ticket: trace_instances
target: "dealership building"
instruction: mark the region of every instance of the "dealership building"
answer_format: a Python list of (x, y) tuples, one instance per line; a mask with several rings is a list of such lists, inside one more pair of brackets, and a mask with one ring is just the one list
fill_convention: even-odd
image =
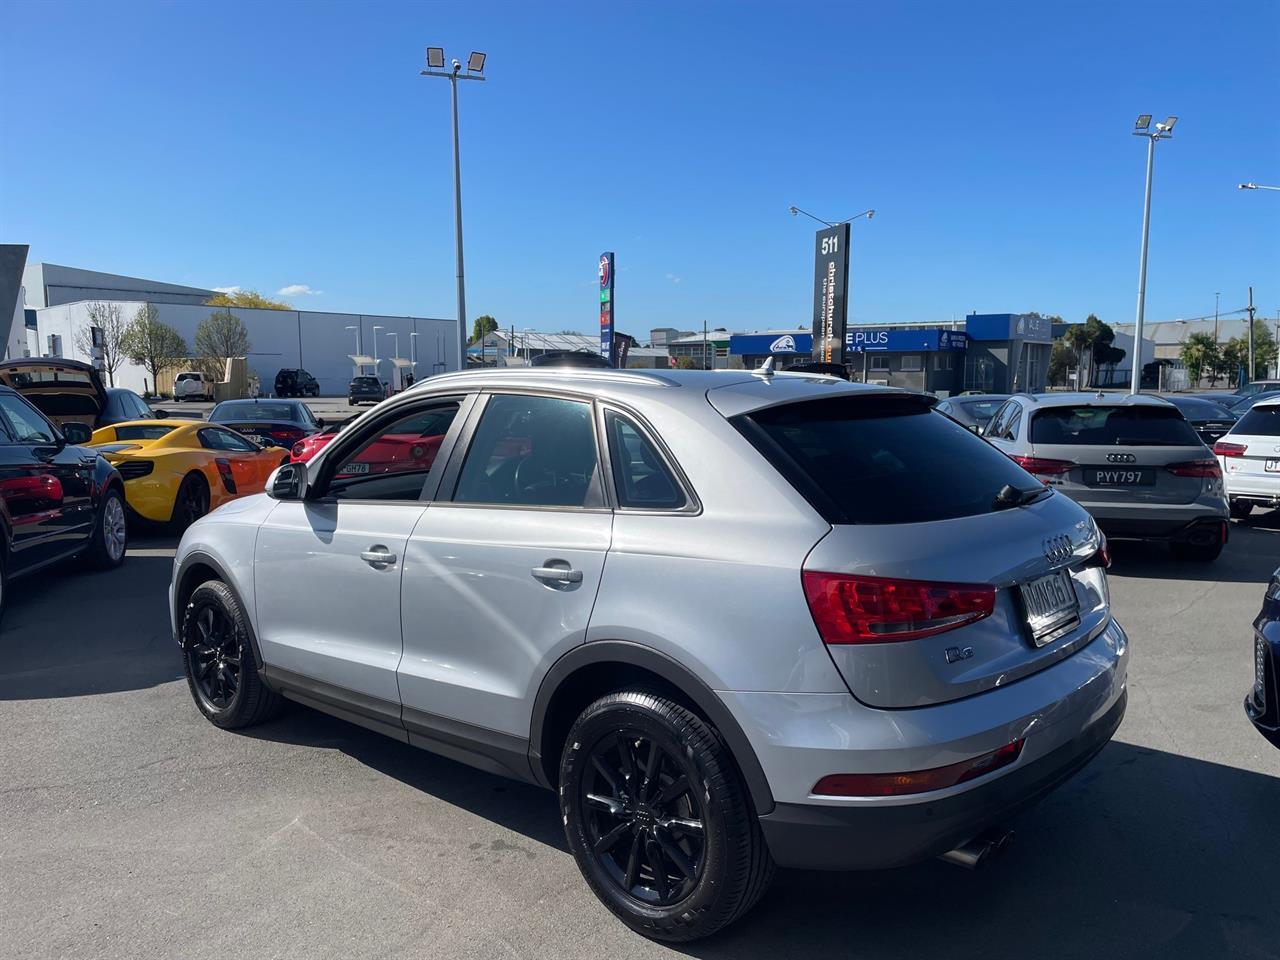
[[(22, 323), (15, 322), (5, 344), (8, 357), (61, 357), (89, 362), (93, 358), (83, 349), (90, 326), (89, 305), (101, 301), (117, 302), (127, 322), (146, 304), (154, 306), (160, 320), (175, 328), (191, 348), (199, 324), (214, 311), (229, 311), (245, 324), (250, 344), (246, 359), (249, 369), (258, 375), (263, 392), (271, 392), (278, 369), (303, 367), (318, 379), (322, 395), (343, 395), (353, 375), (375, 371), (385, 383), (403, 382), (404, 372), (417, 379), (457, 368), (457, 321), (437, 318), (210, 306), (205, 303), (216, 291), (44, 263), (28, 264), (22, 274)], [(115, 373), (115, 384), (142, 393), (153, 388), (145, 369), (126, 361)]]

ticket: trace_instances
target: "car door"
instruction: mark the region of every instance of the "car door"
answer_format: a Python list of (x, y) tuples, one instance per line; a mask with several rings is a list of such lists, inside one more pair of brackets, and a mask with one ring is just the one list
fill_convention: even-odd
[(38, 565), (81, 548), (90, 535), (94, 513), (92, 475), (95, 458), (79, 447), (65, 444), (54, 426), (32, 405), (15, 394), (0, 394), (0, 417), (3, 421), (3, 468), (0, 474), (0, 495), (4, 498), (11, 525), (11, 558), (13, 572)]
[(464, 457), (459, 449), (444, 476), (441, 496), (425, 510), (407, 543), (401, 606), (405, 650), (398, 673), (405, 726), (411, 734), (437, 744), (462, 730), (511, 745), (528, 736), (532, 700), (545, 669), (569, 648), (583, 643), (611, 538), (612, 514), (605, 504), (592, 403), (587, 400), (543, 394), (499, 392), (488, 395), (473, 415)]
[[(234, 497), (259, 492), (263, 489), (267, 475), (286, 458), (277, 448), (274, 455), (264, 460), (263, 449), (232, 430), (211, 426), (198, 431), (197, 435), (202, 448), (217, 452), (216, 462), (227, 493)], [(231, 484), (226, 483), (229, 474)]]
[[(268, 673), (292, 692), (301, 692), (347, 710), (356, 719), (403, 738), (396, 672), (402, 652), (400, 590), (408, 538), (427, 506), (422, 493), (437, 478), (434, 469), (438, 454), (445, 455), (471, 397), (456, 396), (397, 406), (369, 422), (343, 433), (311, 466), (308, 500), (278, 502), (260, 529), (256, 543), (254, 574), (259, 642)], [(389, 437), (398, 438), (422, 430), (424, 420), (436, 434), (410, 451), (410, 458), (387, 464), (368, 455)]]

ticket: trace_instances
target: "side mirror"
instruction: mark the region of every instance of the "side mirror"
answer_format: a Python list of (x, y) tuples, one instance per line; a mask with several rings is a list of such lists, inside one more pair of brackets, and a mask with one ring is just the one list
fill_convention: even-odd
[(171, 416), (170, 412), (164, 409), (156, 409), (152, 412), (157, 419), (167, 419)]
[(70, 422), (65, 424), (60, 428), (63, 436), (67, 443), (75, 445), (81, 445), (89, 443), (92, 437), (93, 430), (88, 425), (77, 422)]
[(282, 501), (299, 501), (304, 499), (307, 489), (307, 471), (306, 464), (302, 462), (292, 462), (283, 464), (272, 472), (267, 481), (266, 490), (271, 498)]
[(974, 433), (979, 436), (981, 436), (983, 432), (983, 425), (977, 423), (969, 425), (969, 429)]

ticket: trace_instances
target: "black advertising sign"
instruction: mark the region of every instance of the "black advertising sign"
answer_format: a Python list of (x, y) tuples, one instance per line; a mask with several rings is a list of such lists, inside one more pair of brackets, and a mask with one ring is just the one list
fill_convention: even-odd
[(817, 231), (816, 238), (813, 338), (813, 360), (820, 362), (842, 364), (844, 360), (845, 335), (847, 326), (847, 294), (849, 261), (848, 244), (851, 225), (844, 223)]
[(600, 312), (600, 351), (602, 356), (611, 366), (615, 366), (613, 305), (614, 283), (614, 253), (606, 252), (601, 254), (599, 262)]

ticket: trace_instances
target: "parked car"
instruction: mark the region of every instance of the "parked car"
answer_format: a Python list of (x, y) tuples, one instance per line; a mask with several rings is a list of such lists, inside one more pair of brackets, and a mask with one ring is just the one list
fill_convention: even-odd
[(1010, 398), (993, 417), (983, 436), (1044, 483), (1078, 501), (1093, 517), (1108, 537), (1166, 541), (1179, 558), (1207, 561), (1217, 559), (1226, 540), (1228, 512), (1220, 466), (1176, 406), (1160, 398), (1151, 396), (1097, 393), (1018, 394)]
[(294, 400), (272, 400), (246, 399), (224, 401), (218, 404), (209, 415), (209, 422), (222, 424), (243, 434), (251, 441), (261, 446), (277, 446), (289, 449), (297, 442), (323, 428), (324, 421), (315, 417), (305, 403)]
[(386, 388), (377, 376), (357, 376), (350, 381), (348, 393), (348, 404), (355, 405), (362, 403), (378, 403), (386, 398)]
[(1280, 505), (1280, 395), (1270, 398), (1257, 400), (1221, 439), (1215, 443), (1213, 450), (1220, 464), (1232, 517), (1239, 519), (1247, 518), (1255, 506), (1274, 507)]
[(1162, 396), (1163, 398), (1178, 408), (1206, 445), (1210, 447), (1227, 432), (1238, 419), (1238, 415), (1221, 404), (1198, 396), (1179, 394)]
[(310, 460), (324, 448), (334, 438), (341, 428), (340, 424), (326, 424), (321, 430), (304, 437), (292, 445), (290, 452), (292, 461), (303, 462)]
[(1280, 380), (1267, 379), (1253, 381), (1238, 388), (1233, 395), (1235, 399), (1225, 405), (1234, 410), (1240, 402), (1264, 393), (1280, 392)]
[(1280, 569), (1273, 573), (1264, 595), (1262, 609), (1253, 622), (1253, 648), (1254, 682), (1244, 702), (1246, 716), (1263, 736), (1275, 746), (1280, 747)]
[(1228, 408), (1238, 419), (1259, 402), (1280, 397), (1280, 390), (1272, 390), (1257, 393), (1247, 396), (1237, 398)]
[(78, 361), (55, 358), (24, 358), (0, 363), (0, 382), (16, 390), (59, 427), (71, 422), (80, 423), (92, 429), (127, 420), (168, 415), (166, 411), (153, 411), (143, 399), (129, 389), (104, 386), (99, 373), (92, 365)]
[(176, 375), (174, 383), (173, 394), (175, 402), (195, 400), (210, 402), (214, 399), (213, 379), (198, 371), (183, 371)]
[(112, 425), (94, 432), (91, 439), (94, 449), (119, 471), (127, 504), (136, 515), (149, 521), (168, 524), (179, 532), (210, 510), (237, 497), (262, 492), (269, 473), (289, 458), (280, 448), (262, 448), (232, 430), (201, 421), (183, 420), (141, 420)]
[[(347, 426), (313, 461), (280, 467), (263, 497), (246, 498), (197, 522), (178, 546), (170, 593), (172, 622), (196, 708), (223, 729), (260, 724), (289, 697), (487, 770), (555, 789), (568, 844), (589, 886), (622, 921), (654, 939), (693, 940), (736, 920), (761, 896), (775, 867), (890, 868), (939, 856), (976, 861), (1006, 839), (1000, 825), (1084, 766), (1110, 739), (1126, 708), (1127, 638), (1108, 607), (1106, 542), (1087, 512), (909, 392), (786, 373), (508, 369), (436, 375)], [(367, 451), (433, 431), (440, 443), (383, 472), (368, 464)]]
[(1009, 394), (966, 394), (961, 396), (942, 399), (934, 408), (950, 417), (976, 433), (981, 433), (994, 414), (1009, 397)]
[(530, 365), (535, 367), (611, 368), (611, 364), (599, 354), (583, 350), (551, 350), (533, 357), (530, 361)]
[(274, 390), (276, 397), (318, 397), (320, 390), (318, 382), (307, 370), (299, 368), (286, 368), (278, 371), (275, 378)]
[(80, 556), (93, 566), (108, 569), (122, 564), (127, 545), (122, 478), (115, 469), (94, 451), (79, 445), (90, 438), (89, 428), (74, 421), (61, 430), (11, 387), (0, 386), (0, 612), (2, 616), (12, 581), (66, 558)]

